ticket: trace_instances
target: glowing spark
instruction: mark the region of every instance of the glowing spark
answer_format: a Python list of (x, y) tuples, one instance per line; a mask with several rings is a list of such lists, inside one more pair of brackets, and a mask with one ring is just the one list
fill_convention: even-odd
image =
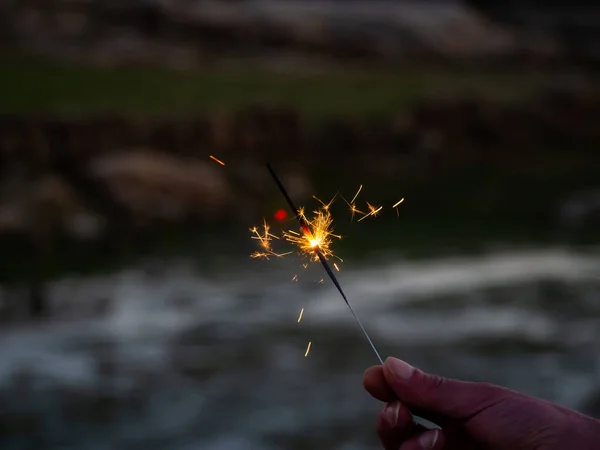
[(355, 205), (351, 205), (350, 208), (352, 214), (351, 219), (352, 221), (354, 218), (355, 214), (359, 214), (364, 216), (366, 214), (361, 211), (357, 209)]
[(222, 161), (218, 159), (212, 155), (209, 155), (210, 159), (214, 160), (215, 161), (220, 164), (220, 165), (225, 166), (225, 163)]
[(297, 218), (298, 217), (304, 219), (306, 219), (305, 212), (303, 211), (305, 211), (303, 207), (301, 207), (300, 209), (299, 207), (298, 214)]
[(271, 252), (269, 253), (256, 251), (251, 254), (250, 255), (251, 258), (255, 259), (259, 259), (261, 258), (269, 260), (269, 257), (278, 257), (280, 258), (291, 254), (294, 252), (289, 252), (278, 254), (280, 253)]
[(260, 241), (260, 246), (268, 253), (272, 252), (271, 247), (271, 241), (273, 237), (269, 231), (269, 227), (265, 220), (263, 224), (264, 234), (260, 233), (257, 227), (250, 228), (250, 232), (253, 233), (252, 239), (256, 239)]
[(399, 218), (399, 210), (397, 208), (400, 204), (404, 202), (404, 198), (403, 198), (401, 199), (397, 202), (397, 203), (392, 206), (392, 208), (396, 209), (396, 212)]
[(363, 186), (362, 184), (361, 184), (358, 190), (350, 202), (349, 202), (344, 199), (350, 209), (351, 213), (351, 222), (354, 218), (355, 214), (365, 215), (365, 213), (357, 209), (356, 204), (355, 206), (355, 201), (362, 190)]
[(251, 254), (251, 258), (263, 258), (268, 260), (269, 256), (282, 257), (293, 252), (290, 252), (280, 254), (273, 251), (271, 244), (272, 239), (278, 239), (280, 238), (270, 233), (270, 228), (265, 219), (263, 222), (263, 233), (260, 232), (257, 227), (250, 228), (250, 232), (253, 234), (252, 239), (258, 240), (259, 244), (262, 249), (261, 251), (257, 251)]
[(363, 185), (361, 184), (358, 190), (353, 198), (350, 203), (353, 204), (354, 204), (355, 201), (361, 191), (363, 187)]
[(333, 265), (338, 272), (340, 271), (340, 270), (337, 264), (334, 262)]
[(304, 356), (307, 357), (309, 353), (311, 346), (311, 342), (309, 342)]
[(303, 315), (304, 309), (305, 308), (302, 308), (299, 315), (297, 322), (300, 323), (301, 320)]
[(354, 218), (355, 214), (365, 215), (365, 213), (359, 210), (354, 203), (351, 203), (347, 202), (344, 198), (344, 200), (347, 204), (350, 210), (351, 214), (351, 222)]
[(308, 266), (309, 265), (305, 263), (301, 265), (304, 267), (302, 268), (306, 269)]
[[(334, 202), (337, 196), (337, 193), (328, 204), (325, 203), (317, 197), (313, 195), (313, 198), (317, 200), (317, 201), (321, 203), (323, 209), (328, 210), (330, 207)], [(303, 216), (303, 208), (300, 208), (300, 211)]]
[(294, 278), (293, 276), (292, 281), (298, 281), (298, 275), (294, 275)]
[(372, 205), (367, 202), (367, 205), (369, 209), (369, 213), (364, 216), (360, 219), (357, 221), (359, 222), (365, 219), (370, 216), (376, 217), (377, 215), (383, 208), (381, 205), (381, 207), (377, 207)]
[(393, 205), (393, 208), (395, 208), (399, 205), (404, 201), (404, 198), (402, 198), (402, 199), (397, 202), (397, 203)]

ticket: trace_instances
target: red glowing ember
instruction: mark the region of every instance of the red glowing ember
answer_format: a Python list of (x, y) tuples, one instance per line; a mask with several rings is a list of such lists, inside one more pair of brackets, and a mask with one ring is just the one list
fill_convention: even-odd
[(287, 215), (286, 211), (283, 209), (279, 209), (281, 210), (276, 211), (274, 215), (274, 217), (277, 221), (281, 221), (285, 219), (286, 219)]

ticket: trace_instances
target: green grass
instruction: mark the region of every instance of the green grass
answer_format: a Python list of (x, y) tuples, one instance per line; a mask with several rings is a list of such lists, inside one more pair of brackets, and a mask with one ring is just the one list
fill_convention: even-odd
[(207, 69), (203, 71), (181, 72), (158, 69), (124, 68), (104, 69), (63, 65), (25, 57), (4, 57), (0, 74), (0, 113), (86, 113), (109, 112), (144, 114), (183, 114), (221, 110), (234, 110), (254, 105), (265, 105), (294, 107), (307, 118), (320, 118), (333, 115), (374, 116), (383, 115), (399, 110), (422, 98), (439, 94), (450, 95), (467, 91), (495, 100), (519, 100), (533, 92), (540, 79), (539, 75), (520, 73), (492, 73), (488, 72), (417, 69), (331, 71), (326, 74), (276, 73), (258, 69), (228, 70)]

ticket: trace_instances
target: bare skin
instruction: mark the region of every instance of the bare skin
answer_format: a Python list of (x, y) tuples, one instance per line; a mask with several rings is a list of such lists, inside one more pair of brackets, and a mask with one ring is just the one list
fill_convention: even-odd
[[(395, 358), (388, 358), (383, 365), (374, 366), (365, 371), (364, 386), (371, 395), (386, 404), (377, 418), (377, 431), (385, 450), (600, 450), (600, 421), (546, 401), (528, 396), (492, 384), (463, 382), (427, 374)], [(430, 430), (413, 422), (412, 413), (438, 424), (442, 428), (435, 430)]]

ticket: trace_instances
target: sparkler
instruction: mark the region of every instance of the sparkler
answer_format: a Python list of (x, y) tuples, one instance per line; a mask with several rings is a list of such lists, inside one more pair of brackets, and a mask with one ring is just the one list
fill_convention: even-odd
[[(303, 234), (292, 231), (284, 232), (283, 236), (286, 240), (299, 246), (300, 250), (314, 262), (320, 261), (327, 274), (339, 292), (379, 361), (384, 364), (380, 355), (366, 330), (350, 304), (326, 257), (332, 256), (342, 260), (331, 252), (330, 245), (333, 238), (341, 239), (340, 235), (333, 234), (332, 229), (333, 220), (329, 208), (333, 204), (335, 197), (327, 204), (316, 197), (313, 197), (321, 203), (322, 207), (314, 212), (314, 218), (309, 220), (302, 209), (297, 208), (271, 166), (267, 163), (267, 168), (297, 219), (302, 230)], [(253, 239), (258, 240), (261, 250), (250, 254), (252, 258), (282, 257), (293, 252), (277, 253), (273, 250), (271, 243), (273, 239), (280, 239), (270, 232), (270, 228), (264, 219), (262, 234), (256, 226), (250, 229)], [(357, 208), (355, 202), (363, 187), (362, 183), (350, 202), (345, 201), (348, 205), (352, 214), (351, 221), (357, 213), (363, 216), (357, 221), (359, 222), (369, 217), (375, 217), (384, 208), (374, 206), (367, 202), (369, 213), (364, 213)], [(224, 162), (212, 155), (208, 157), (224, 167)], [(391, 207), (399, 214), (397, 207), (405, 200), (403, 198)], [(305, 356), (310, 352), (311, 343), (309, 341)], [(298, 318), (299, 323), (302, 318), (304, 309), (303, 307)], [(334, 262), (333, 265), (338, 272), (339, 266)], [(295, 275), (292, 281), (297, 281), (299, 276)], [(307, 269), (307, 264), (303, 264), (303, 268)], [(319, 283), (324, 283), (323, 278)], [(286, 216), (282, 215), (282, 219)]]
[[(328, 204), (321, 202), (323, 207), (315, 212), (315, 218), (310, 222), (306, 217), (303, 210), (297, 208), (271, 166), (267, 163), (267, 168), (299, 223), (304, 235), (292, 232), (285, 234), (286, 239), (299, 245), (302, 252), (309, 256), (315, 261), (320, 261), (328, 275), (342, 297), (379, 361), (383, 364), (383, 361), (380, 355), (366, 330), (350, 304), (330, 265), (325, 256), (334, 256), (329, 247), (331, 241), (331, 237), (341, 238), (332, 234), (331, 229), (332, 219), (329, 211), (329, 207), (333, 201)], [(360, 220), (370, 215), (375, 216), (383, 207), (376, 208), (368, 204), (371, 211)], [(268, 228), (265, 221), (265, 236), (268, 236)], [(309, 343), (305, 356), (308, 355), (311, 343)], [(360, 190), (359, 190), (353, 200), (355, 200)], [(259, 239), (262, 245), (263, 239)]]
[[(303, 253), (313, 261), (320, 262), (345, 302), (380, 363), (383, 364), (383, 360), (356, 313), (355, 313), (328, 262), (326, 257), (331, 256), (341, 259), (334, 255), (330, 247), (333, 238), (341, 239), (341, 236), (332, 233), (332, 227), (333, 221), (329, 209), (335, 198), (327, 204), (315, 197), (323, 206), (315, 211), (313, 219), (309, 220), (303, 210), (297, 208), (271, 166), (267, 163), (267, 168), (284, 197), (299, 223), (303, 234), (291, 230), (283, 233), (283, 237), (288, 241), (297, 245)], [(269, 259), (270, 256), (282, 257), (293, 252), (279, 254), (274, 252), (271, 246), (272, 239), (280, 239), (271, 233), (265, 219), (262, 233), (255, 227), (251, 229), (253, 239), (258, 240), (262, 250), (254, 253), (250, 257)], [(384, 208), (375, 206), (367, 202), (368, 213), (362, 212), (356, 208), (355, 201), (362, 189), (361, 185), (350, 203), (343, 199), (349, 206), (353, 219), (355, 214), (363, 215), (358, 223), (368, 217), (375, 217)], [(399, 216), (398, 206), (405, 200), (403, 198), (392, 206)], [(307, 357), (310, 351), (312, 342), (308, 342), (304, 357)], [(422, 418), (412, 415), (417, 423), (424, 423)], [(302, 307), (298, 319), (298, 323), (302, 320), (304, 309)], [(295, 275), (292, 280), (297, 281), (299, 275)], [(307, 263), (302, 264), (304, 270), (308, 267)], [(334, 268), (339, 271), (338, 265), (333, 263)], [(323, 279), (319, 282), (323, 284)]]

